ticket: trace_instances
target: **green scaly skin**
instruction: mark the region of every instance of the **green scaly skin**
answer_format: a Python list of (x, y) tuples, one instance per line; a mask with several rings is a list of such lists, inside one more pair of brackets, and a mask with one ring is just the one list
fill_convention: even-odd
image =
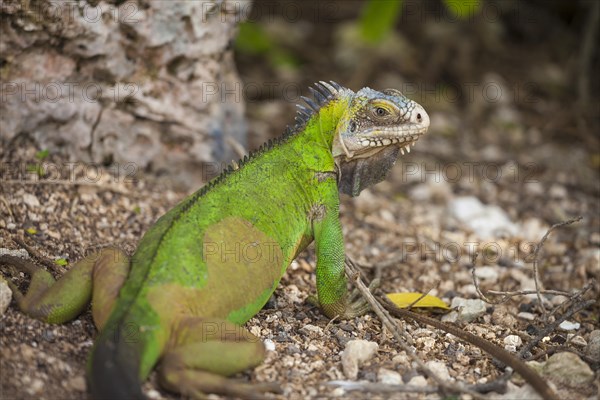
[(93, 398), (121, 399), (144, 398), (139, 386), (158, 363), (160, 382), (166, 389), (201, 398), (206, 393), (251, 397), (276, 387), (229, 381), (226, 377), (259, 364), (265, 355), (261, 340), (240, 327), (264, 307), (290, 262), (314, 240), (316, 249), (317, 303), (327, 317), (351, 318), (368, 310), (363, 301), (350, 302), (344, 272), (344, 243), (338, 213), (340, 188), (355, 196), (365, 187), (383, 179), (400, 151), (408, 150), (427, 129), (430, 120), (422, 107), (391, 88), (382, 92), (365, 88), (356, 93), (333, 83), (320, 82), (312, 92), (315, 100), (305, 98), (308, 107), (299, 106), (296, 126), (279, 139), (266, 145), (187, 198), (159, 219), (145, 234), (131, 259), (118, 249), (110, 248), (81, 260), (56, 283), (50, 274), (27, 263), (4, 255), (1, 259), (32, 275), (32, 282), (26, 296), (15, 291), (19, 308), (33, 317), (52, 323), (61, 323), (76, 317), (91, 301), (94, 320), (100, 332), (90, 357), (88, 379)]

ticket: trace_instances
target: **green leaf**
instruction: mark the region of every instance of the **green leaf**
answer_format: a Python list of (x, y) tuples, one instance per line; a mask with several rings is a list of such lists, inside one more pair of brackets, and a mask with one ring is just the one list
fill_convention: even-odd
[(54, 261), (55, 264), (61, 266), (66, 266), (68, 263), (67, 259), (61, 258)]
[(446, 310), (450, 310), (450, 307), (439, 298), (435, 296), (429, 295), (424, 295), (421, 293), (411, 292), (409, 293), (396, 293), (386, 294), (386, 297), (395, 304), (398, 308), (407, 308), (422, 296), (424, 296), (419, 301), (412, 306), (412, 308), (430, 308)]
[(363, 9), (360, 21), (360, 35), (365, 41), (371, 44), (376, 44), (382, 41), (392, 30), (402, 7), (403, 0), (369, 0)]
[(38, 151), (35, 155), (35, 157), (39, 160), (43, 160), (48, 157), (49, 153), (49, 150), (45, 149), (45, 150)]
[(41, 164), (29, 164), (26, 166), (26, 170), (29, 172), (30, 172), (34, 173), (40, 177), (43, 177), (44, 175), (44, 169)]
[(239, 31), (236, 39), (235, 46), (239, 51), (254, 54), (263, 54), (272, 50), (274, 46), (272, 41), (262, 27), (256, 23), (248, 22), (244, 22), (239, 25)]

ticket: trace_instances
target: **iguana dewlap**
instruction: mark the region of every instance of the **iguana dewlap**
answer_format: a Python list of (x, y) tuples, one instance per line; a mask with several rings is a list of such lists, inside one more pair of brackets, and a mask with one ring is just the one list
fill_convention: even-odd
[(430, 120), (423, 108), (394, 89), (376, 91), (365, 87), (356, 93), (333, 82), (321, 82), (312, 89), (313, 99), (305, 98), (306, 106), (300, 106), (295, 126), (282, 137), (263, 146), (163, 215), (145, 234), (131, 259), (119, 249), (109, 248), (80, 260), (56, 283), (48, 272), (6, 257), (0, 260), (10, 262), (33, 276), (26, 296), (14, 291), (19, 307), (30, 316), (52, 323), (61, 323), (74, 318), (91, 303), (94, 320), (100, 332), (90, 355), (88, 377), (92, 396), (97, 399), (129, 399), (144, 398), (140, 386), (155, 366), (159, 365), (159, 381), (166, 388), (194, 398), (211, 393), (247, 397), (272, 387), (230, 381), (226, 377), (261, 363), (264, 356), (263, 342), (241, 326), (261, 309), (275, 290), (282, 275), (293, 259), (314, 240), (316, 252), (317, 302), (327, 317), (349, 318), (366, 312), (366, 303), (349, 301), (344, 270), (344, 244), (338, 212), (340, 191), (353, 195), (384, 178), (400, 152), (405, 153), (427, 130)]

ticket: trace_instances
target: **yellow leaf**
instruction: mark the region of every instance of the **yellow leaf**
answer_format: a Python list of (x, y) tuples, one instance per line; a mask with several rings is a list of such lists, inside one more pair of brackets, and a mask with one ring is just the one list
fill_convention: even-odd
[(429, 295), (425, 295), (424, 297), (422, 293), (393, 293), (389, 294), (386, 294), (387, 298), (394, 303), (397, 307), (402, 308), (407, 308), (418, 299), (423, 296), (419, 301), (412, 306), (412, 308), (432, 308), (446, 310), (450, 310), (450, 307), (439, 298), (435, 296)]
[(36, 229), (31, 227), (32, 228), (28, 228), (25, 230), (28, 234), (33, 235), (37, 234), (37, 230)]

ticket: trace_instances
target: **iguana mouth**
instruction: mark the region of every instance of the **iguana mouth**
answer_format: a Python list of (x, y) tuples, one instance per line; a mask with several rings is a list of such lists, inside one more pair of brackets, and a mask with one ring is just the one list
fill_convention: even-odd
[(400, 150), (404, 156), (404, 151), (410, 154), (410, 148), (415, 145), (418, 139), (426, 132), (427, 128), (424, 128), (423, 131), (413, 135), (404, 136), (400, 137), (392, 137), (366, 138), (360, 139), (360, 144), (365, 148), (373, 148), (389, 146), (400, 144), (401, 145)]

